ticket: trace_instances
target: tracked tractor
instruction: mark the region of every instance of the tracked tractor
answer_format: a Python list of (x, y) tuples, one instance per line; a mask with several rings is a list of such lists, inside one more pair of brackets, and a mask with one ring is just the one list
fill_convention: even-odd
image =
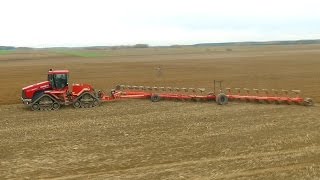
[(69, 75), (69, 70), (54, 70), (50, 69), (48, 72), (48, 77), (47, 81), (41, 82), (22, 88), (22, 96), (21, 98), (23, 103), (31, 107), (32, 110), (55, 110), (59, 109), (61, 105), (68, 105), (72, 104), (76, 109), (81, 107), (86, 108), (97, 106), (100, 102), (100, 101), (91, 85), (85, 84), (73, 84), (70, 92), (68, 83)]

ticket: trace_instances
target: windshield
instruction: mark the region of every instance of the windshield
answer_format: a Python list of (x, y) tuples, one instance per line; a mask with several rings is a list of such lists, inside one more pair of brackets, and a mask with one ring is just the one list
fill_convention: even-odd
[(50, 81), (50, 85), (51, 83), (52, 88), (61, 89), (67, 86), (68, 86), (68, 74), (49, 74), (48, 77), (48, 81)]

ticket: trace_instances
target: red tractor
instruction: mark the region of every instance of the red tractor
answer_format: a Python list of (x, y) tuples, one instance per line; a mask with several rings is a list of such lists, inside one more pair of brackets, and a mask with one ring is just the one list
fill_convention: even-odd
[(76, 108), (81, 108), (79, 107), (88, 108), (93, 107), (99, 105), (100, 100), (91, 85), (85, 84), (73, 84), (71, 93), (69, 90), (68, 80), (69, 76), (69, 70), (55, 70), (50, 69), (48, 72), (48, 80), (46, 81), (31, 85), (23, 88), (21, 100), (22, 98), (23, 103), (30, 106), (32, 110), (55, 110), (59, 109), (61, 105), (68, 105), (72, 104)]

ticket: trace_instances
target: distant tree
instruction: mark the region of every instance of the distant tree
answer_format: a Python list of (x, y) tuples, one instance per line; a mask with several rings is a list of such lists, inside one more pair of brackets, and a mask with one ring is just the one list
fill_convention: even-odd
[(16, 47), (8, 46), (0, 46), (0, 50), (14, 50), (15, 48)]
[(132, 47), (136, 48), (148, 48), (150, 46), (147, 44), (137, 44)]
[(176, 48), (182, 48), (184, 46), (180, 45), (172, 45), (169, 47)]
[(111, 50), (117, 50), (119, 48), (117, 46), (113, 46), (112, 45)]

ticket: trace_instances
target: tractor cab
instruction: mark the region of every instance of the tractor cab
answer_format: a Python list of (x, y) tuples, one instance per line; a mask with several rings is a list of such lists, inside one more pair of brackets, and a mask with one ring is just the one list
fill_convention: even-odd
[(54, 70), (50, 69), (48, 72), (48, 80), (52, 88), (52, 89), (57, 90), (68, 89), (68, 85), (69, 71), (67, 70)]

